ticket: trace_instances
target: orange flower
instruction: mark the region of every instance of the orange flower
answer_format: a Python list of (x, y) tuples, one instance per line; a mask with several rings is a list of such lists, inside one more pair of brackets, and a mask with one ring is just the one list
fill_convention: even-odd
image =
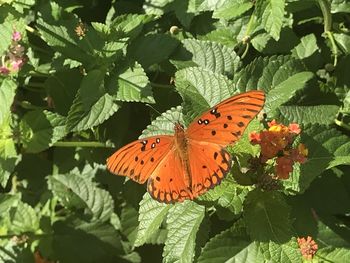
[(255, 132), (251, 132), (249, 135), (249, 139), (252, 144), (257, 144), (261, 141), (260, 134)]
[(305, 259), (310, 260), (311, 260), (317, 251), (318, 250), (318, 246), (316, 242), (309, 236), (306, 237), (308, 238), (298, 238), (297, 240), (301, 253)]
[(275, 172), (278, 179), (287, 179), (289, 178), (289, 174), (293, 171), (293, 164), (294, 164), (293, 160), (288, 157), (284, 156), (280, 157), (279, 156), (276, 160)]
[(289, 124), (288, 128), (291, 133), (300, 134), (301, 130), (298, 124), (296, 123), (293, 123)]
[(253, 132), (249, 134), (249, 138), (252, 144), (258, 144), (261, 146), (261, 150), (260, 163), (266, 163), (268, 159), (273, 159), (276, 163), (275, 168), (276, 178), (281, 179), (288, 179), (290, 174), (293, 170), (293, 164), (296, 162), (305, 163), (308, 152), (307, 148), (303, 144), (299, 144), (297, 148), (292, 148), (292, 144), (296, 135), (301, 133), (301, 129), (297, 123), (291, 123), (288, 127), (282, 124), (278, 124), (275, 119), (268, 123), (269, 129), (265, 130), (258, 133)]

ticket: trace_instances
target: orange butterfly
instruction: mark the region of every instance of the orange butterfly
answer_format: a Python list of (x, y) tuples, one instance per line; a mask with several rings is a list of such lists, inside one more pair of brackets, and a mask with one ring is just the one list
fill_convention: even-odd
[(251, 91), (228, 98), (196, 118), (186, 130), (180, 123), (176, 123), (174, 128), (175, 134), (155, 136), (137, 140), (121, 148), (107, 159), (107, 167), (112, 173), (127, 176), (142, 185), (147, 179), (147, 190), (152, 197), (160, 202), (170, 203), (175, 202), (181, 202), (187, 199), (194, 199), (220, 183), (231, 167), (231, 157), (225, 149), (226, 146), (238, 140), (251, 120), (259, 113), (264, 104), (265, 96), (262, 91)]

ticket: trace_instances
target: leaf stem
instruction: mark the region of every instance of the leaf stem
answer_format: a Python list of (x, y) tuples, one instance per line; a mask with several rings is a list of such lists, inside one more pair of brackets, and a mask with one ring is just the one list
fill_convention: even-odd
[(333, 65), (336, 66), (337, 64), (338, 49), (333, 36), (332, 29), (332, 18), (330, 4), (328, 0), (318, 0), (318, 3), (321, 9), (323, 15), (324, 23), (324, 33), (326, 37), (330, 40), (332, 48), (332, 52), (334, 56), (334, 60)]
[(150, 81), (151, 86), (159, 88), (172, 88), (175, 86), (168, 84), (162, 84), (151, 82)]
[(334, 121), (337, 126), (338, 124), (338, 126), (343, 128), (349, 131), (350, 131), (350, 125), (347, 124), (337, 119), (334, 120)]
[(112, 148), (112, 147), (107, 145), (104, 143), (96, 141), (89, 141), (85, 142), (79, 141), (61, 141), (54, 143), (53, 146), (60, 147), (85, 147), (102, 148)]

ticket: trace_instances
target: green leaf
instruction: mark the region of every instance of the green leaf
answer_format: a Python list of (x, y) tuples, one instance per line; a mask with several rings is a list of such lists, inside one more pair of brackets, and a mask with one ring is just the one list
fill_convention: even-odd
[(276, 262), (297, 263), (301, 263), (302, 259), (300, 251), (297, 242), (295, 238), (292, 238), (290, 241), (283, 244), (278, 244), (272, 241), (264, 243), (260, 242), (259, 247), (265, 258), (265, 261), (270, 262)]
[(284, 15), (285, 1), (283, 0), (257, 0), (256, 4), (256, 8), (257, 16), (261, 21), (262, 25), (267, 32), (277, 41), (278, 40), (280, 36), (280, 32), (282, 27)]
[(228, 75), (232, 75), (237, 69), (240, 65), (240, 59), (235, 52), (233, 48), (230, 48), (218, 43), (208, 41), (204, 41), (193, 39), (186, 39), (182, 41), (184, 46), (192, 55), (192, 59), (197, 65), (206, 69), (210, 70), (215, 73), (219, 73)]
[(56, 72), (45, 80), (44, 85), (48, 93), (53, 101), (55, 111), (63, 116), (67, 116), (69, 110), (73, 101), (78, 90), (82, 79), (82, 75), (78, 69), (72, 69), (68, 70), (64, 70)]
[(154, 64), (159, 63), (169, 58), (169, 57), (173, 52), (180, 42), (176, 39), (168, 35), (162, 34), (150, 34), (145, 36), (141, 36), (135, 39), (128, 47), (128, 54), (132, 57), (144, 67), (142, 68), (148, 69), (148, 67)]
[(292, 56), (296, 58), (303, 59), (309, 57), (315, 52), (318, 50), (317, 41), (317, 40), (314, 34), (310, 34), (305, 36), (300, 39), (301, 43), (296, 46), (292, 51)]
[(175, 76), (176, 80), (176, 86), (179, 91), (185, 100), (187, 119), (191, 120), (201, 112), (217, 104), (226, 98), (230, 97), (235, 92), (235, 85), (225, 76), (202, 68), (194, 67), (190, 67), (177, 71)]
[(76, 17), (69, 20), (60, 20), (60, 23), (52, 24), (47, 23), (45, 19), (39, 18), (36, 25), (39, 31), (41, 36), (45, 42), (57, 51), (63, 54), (67, 57), (78, 61), (84, 64), (88, 65), (95, 64), (95, 59), (93, 55), (87, 46), (84, 40), (85, 45), (80, 43), (79, 39), (74, 30), (77, 25), (78, 25), (79, 21)]
[(340, 47), (342, 51), (346, 54), (350, 54), (350, 35), (347, 35), (343, 33), (341, 34), (334, 33), (333, 35), (335, 40)]
[[(251, 242), (247, 234), (242, 231), (238, 231), (233, 228), (229, 228), (213, 237), (209, 241), (202, 250), (202, 252), (198, 259), (198, 263), (217, 263), (226, 262), (230, 259), (230, 262), (237, 262), (233, 259), (249, 246)], [(239, 262), (244, 262), (244, 261), (236, 261)], [(245, 261), (246, 263), (250, 261)]]
[(332, 0), (331, 3), (331, 12), (334, 13), (344, 12), (345, 13), (350, 13), (350, 3), (346, 0)]
[(117, 16), (110, 24), (109, 26), (109, 30), (110, 28), (118, 32), (119, 34), (121, 30), (127, 37), (134, 38), (141, 33), (144, 25), (149, 22), (155, 19), (154, 18), (154, 17), (148, 15), (142, 14), (126, 14), (124, 15)]
[(294, 122), (305, 126), (309, 124), (320, 124), (329, 125), (333, 123), (337, 113), (338, 113), (339, 106), (333, 105), (319, 105), (315, 106), (280, 106), (278, 109), (278, 113), (279, 117), (278, 118), (281, 123), (290, 123)]
[(132, 245), (135, 241), (137, 237), (138, 227), (139, 224), (138, 219), (138, 211), (132, 205), (128, 204), (122, 209), (121, 216), (121, 220), (122, 232), (127, 238)]
[(239, 185), (230, 177), (226, 177), (222, 182), (222, 183), (199, 197), (198, 200), (205, 201), (217, 201), (218, 205), (228, 209), (234, 214), (238, 214), (242, 211), (243, 207), (243, 203), (248, 193), (248, 189)]
[(118, 232), (108, 223), (100, 224), (87, 224), (84, 222), (77, 222), (77, 225), (71, 225), (65, 222), (58, 221), (53, 224), (53, 233), (49, 240), (41, 239), (42, 243), (47, 242), (51, 242), (52, 246), (53, 254), (52, 258), (60, 262), (72, 263), (81, 262), (119, 262), (122, 260), (118, 257), (123, 255), (122, 252), (121, 238)]
[(70, 175), (57, 175), (49, 176), (48, 179), (49, 186), (51, 190), (59, 199), (62, 204), (69, 209), (74, 208), (84, 208), (87, 214), (91, 217), (91, 221), (95, 221), (104, 222), (110, 219), (112, 213), (114, 208), (114, 204), (112, 198), (108, 192), (102, 189), (97, 187), (94, 183), (82, 177), (72, 174)]
[(252, 89), (261, 89), (268, 93), (267, 96), (265, 106), (265, 110), (272, 115), (274, 110), (294, 96), (296, 91), (303, 88), (305, 86), (305, 82), (313, 76), (313, 73), (304, 70), (304, 66), (301, 62), (294, 59), (289, 56), (273, 56), (268, 58), (257, 58), (244, 69), (234, 76), (234, 81), (241, 91), (244, 91)]
[(137, 235), (134, 246), (141, 246), (150, 239), (159, 228), (171, 206), (166, 204), (160, 203), (150, 197), (151, 196), (147, 193), (143, 196), (143, 200), (140, 202), (139, 215), (139, 225)]
[[(1, 82), (0, 89), (0, 127), (4, 122), (4, 121), (8, 119), (11, 113), (11, 106), (13, 102), (17, 86), (15, 82), (10, 79), (6, 79)], [(1, 33), (1, 28), (0, 31)]]
[(261, 252), (259, 245), (257, 242), (252, 242), (238, 253), (226, 261), (224, 262), (227, 263), (231, 263), (250, 262), (264, 262), (264, 257)]
[(66, 134), (65, 118), (56, 113), (51, 112), (46, 110), (42, 111), (40, 110), (37, 110), (26, 113), (21, 121), (21, 130), (23, 135), (21, 139), (24, 146), (27, 152), (36, 153), (44, 150), (52, 146), (56, 142), (65, 136)]
[(173, 2), (175, 0), (145, 0), (143, 6), (143, 8), (146, 14), (151, 15), (160, 16), (164, 14), (167, 10), (167, 5)]
[(100, 124), (106, 120), (118, 110), (119, 106), (114, 103), (113, 97), (106, 93), (104, 89), (104, 72), (97, 70), (93, 70), (88, 73), (83, 79), (79, 90), (69, 111), (66, 124), (68, 131), (79, 131), (88, 129)]
[(6, 187), (9, 178), (21, 156), (17, 152), (11, 126), (10, 125), (10, 121), (9, 116), (6, 121), (0, 126), (0, 183), (2, 187)]
[(168, 215), (166, 222), (167, 224), (168, 233), (163, 252), (163, 262), (192, 262), (195, 254), (196, 235), (200, 225), (204, 217), (205, 209), (204, 207), (190, 201), (185, 201), (185, 202), (177, 204), (170, 209)]
[(16, 206), (17, 206), (20, 199), (19, 195), (13, 195), (0, 193), (0, 217), (6, 216), (4, 215), (9, 211), (11, 207)]
[(230, 20), (239, 17), (253, 7), (253, 3), (251, 1), (247, 0), (235, 0), (231, 1), (225, 1), (225, 4), (221, 6), (213, 12), (213, 18)]
[(181, 111), (183, 109), (179, 106), (175, 108), (172, 108), (169, 110), (163, 113), (154, 120), (153, 120), (151, 124), (146, 127), (148, 128), (144, 130), (139, 138), (145, 138), (151, 136), (169, 134), (174, 134), (174, 124), (177, 122), (183, 123)]
[(268, 112), (272, 112), (293, 97), (294, 94), (299, 90), (305, 87), (307, 81), (308, 81), (315, 75), (311, 72), (306, 71), (306, 72), (297, 73), (284, 81), (280, 83), (273, 89), (268, 93), (265, 104), (264, 109)]
[(343, 248), (325, 247), (327, 248), (322, 248), (317, 251), (316, 258), (319, 258), (326, 262), (345, 262), (349, 259), (350, 255), (350, 250), (347, 248)]
[(128, 101), (155, 103), (153, 96), (151, 87), (147, 76), (142, 67), (139, 63), (135, 62), (134, 64), (123, 68), (119, 67), (112, 75), (110, 81), (107, 86), (114, 99), (122, 101)]
[(262, 192), (259, 190), (254, 190), (249, 193), (244, 204), (244, 218), (250, 235), (253, 240), (261, 241), (262, 242), (273, 241), (280, 244), (284, 243), (292, 238), (292, 231), (291, 233), (292, 226), (290, 218), (289, 219), (290, 208), (285, 201), (281, 193), (275, 192)]
[(324, 125), (314, 125), (305, 129), (301, 135), (301, 141), (305, 144), (308, 151), (307, 162), (301, 166), (300, 186), (302, 191), (305, 191), (313, 180), (325, 170), (340, 165), (350, 165), (350, 143), (348, 137), (335, 129)]
[(10, 210), (10, 220), (11, 224), (10, 227), (11, 231), (12, 231), (19, 234), (25, 232), (34, 232), (38, 230), (39, 228), (39, 219), (34, 209), (29, 205), (20, 201), (17, 205), (16, 207), (12, 207)]

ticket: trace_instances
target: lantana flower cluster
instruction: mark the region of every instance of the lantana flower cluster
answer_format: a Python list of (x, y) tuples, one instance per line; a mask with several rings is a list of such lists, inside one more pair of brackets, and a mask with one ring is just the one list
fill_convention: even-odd
[(316, 242), (309, 236), (306, 237), (308, 238), (298, 238), (297, 240), (299, 247), (300, 251), (302, 255), (306, 260), (310, 260), (313, 258), (316, 253), (318, 249), (318, 246)]
[(0, 74), (5, 75), (18, 72), (25, 62), (25, 49), (19, 42), (21, 41), (22, 37), (21, 33), (17, 31), (14, 31), (12, 35), (12, 40), (11, 44), (9, 48), (5, 54), (1, 56), (0, 69)]
[(249, 136), (250, 141), (253, 145), (257, 145), (257, 144), (261, 146), (261, 151), (260, 162), (265, 163), (272, 159), (275, 163), (275, 174), (276, 178), (281, 179), (288, 179), (290, 174), (293, 170), (293, 165), (295, 162), (304, 163), (306, 162), (306, 158), (308, 154), (308, 151), (305, 146), (306, 145), (300, 144), (296, 147), (293, 147), (292, 145), (297, 135), (300, 134), (301, 130), (298, 124), (293, 123), (288, 126), (281, 124), (279, 124), (274, 120), (268, 123), (269, 128), (259, 133), (252, 132)]

